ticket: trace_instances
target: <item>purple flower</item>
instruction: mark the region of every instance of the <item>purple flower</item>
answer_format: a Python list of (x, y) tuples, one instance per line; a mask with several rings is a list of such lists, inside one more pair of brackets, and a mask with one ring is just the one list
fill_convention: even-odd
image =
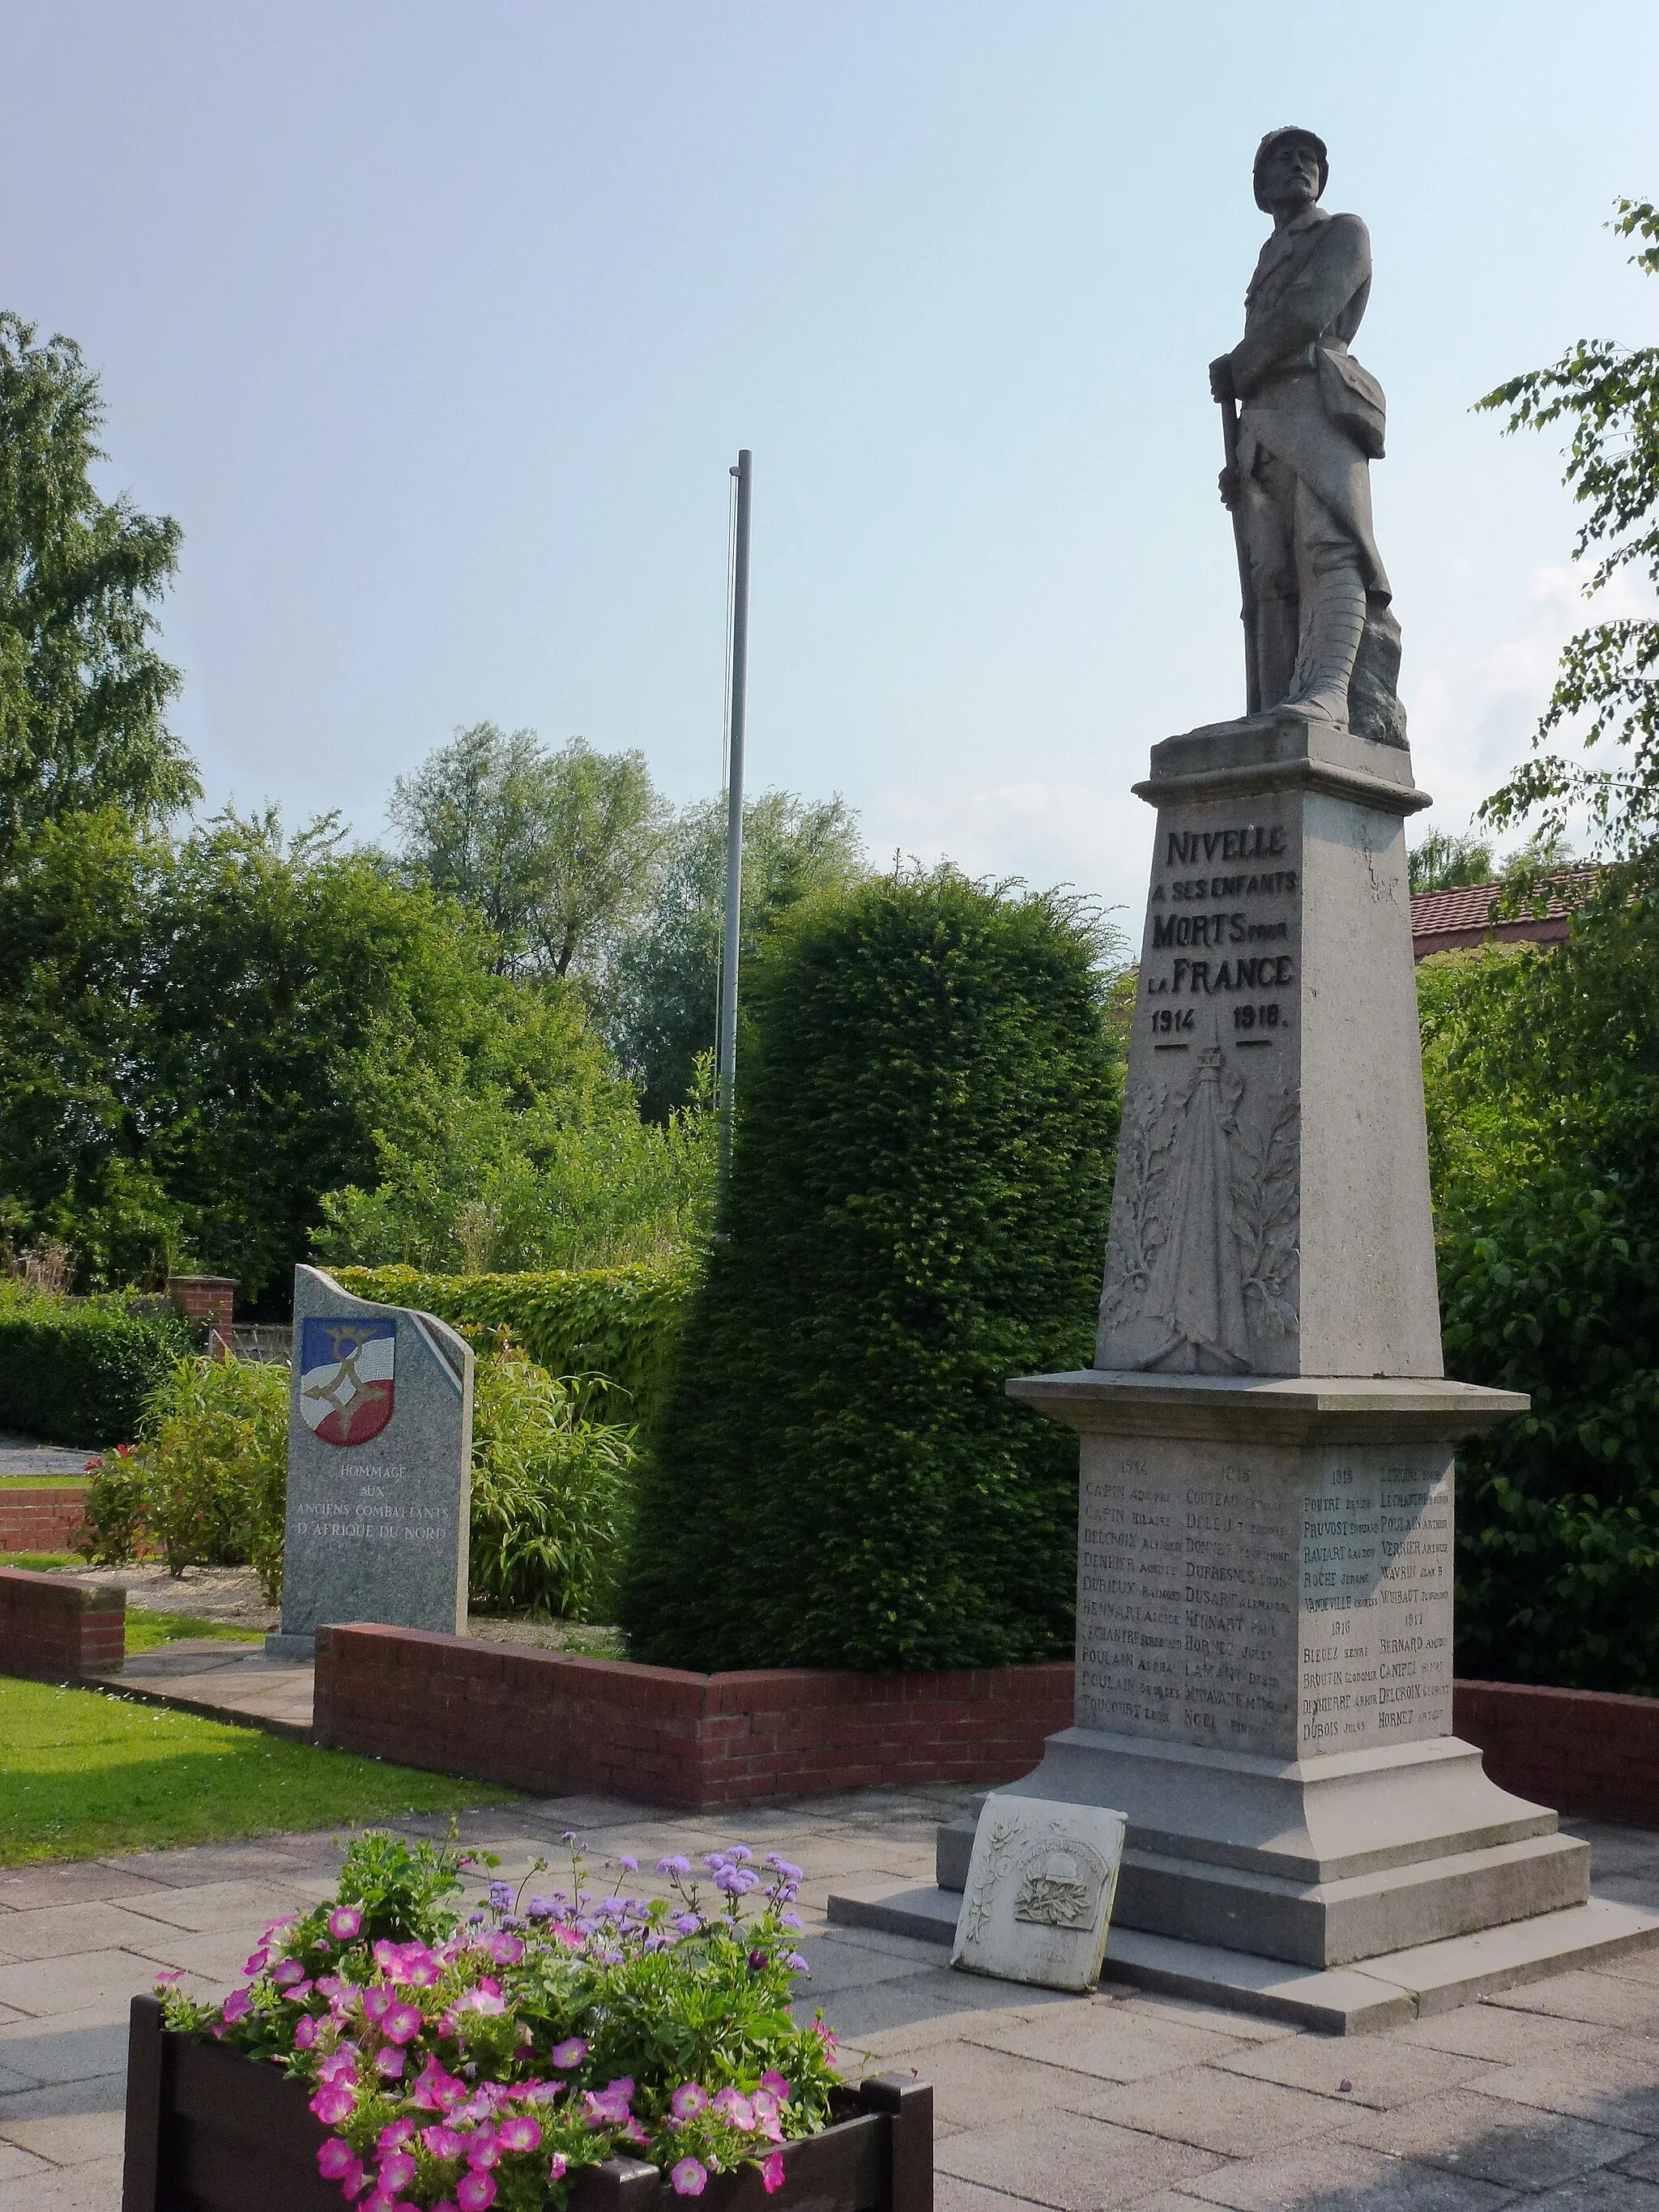
[(625, 1854), (619, 1856), (617, 1863), (621, 1867), (631, 1872), (636, 1872), (640, 1869), (637, 1858), (631, 1855)]
[(339, 1905), (329, 1914), (327, 1923), (330, 1935), (337, 1940), (347, 1941), (356, 1936), (362, 1929), (363, 1917), (361, 1908), (351, 1905)]
[(527, 1916), (532, 1920), (552, 1918), (556, 1916), (556, 1907), (553, 1900), (546, 1896), (536, 1895), (528, 1899)]
[(793, 1952), (786, 1955), (785, 1962), (795, 1973), (811, 1976), (811, 1970), (807, 1960), (798, 1952)]
[(702, 1923), (696, 1913), (687, 1912), (676, 1917), (672, 1925), (683, 1936), (695, 1935), (700, 1931)]
[(702, 2194), (707, 2185), (708, 2171), (702, 2162), (689, 2155), (677, 2162), (671, 2170), (670, 2178), (673, 2191), (680, 2196), (695, 2197)]
[(514, 1899), (514, 1887), (510, 1882), (493, 1880), (489, 1887), (489, 1903), (491, 1909), (498, 1912), (511, 1911)]
[(715, 1887), (732, 1897), (747, 1894), (759, 1886), (759, 1877), (749, 1869), (734, 1866), (722, 1869), (714, 1876)]
[(799, 1931), (804, 1929), (805, 1923), (800, 1916), (792, 1911), (783, 1911), (779, 1916), (781, 1925)]
[(752, 1860), (753, 1855), (748, 1845), (739, 1843), (728, 1847), (725, 1855), (730, 1863), (743, 1864)]
[(705, 1855), (703, 1861), (705, 1867), (711, 1875), (717, 1875), (728, 1865), (727, 1854), (719, 1851)]
[(487, 2172), (471, 2169), (462, 2178), (456, 2190), (456, 2198), (461, 2212), (484, 2212), (494, 2203), (497, 2192), (495, 2183)]
[(785, 2178), (783, 2153), (775, 2149), (760, 2161), (760, 2171), (764, 2188), (768, 2194), (774, 2193), (782, 2186)]
[(708, 2108), (710, 2100), (708, 2094), (699, 2084), (689, 2082), (682, 2085), (674, 2091), (671, 2101), (672, 2112), (676, 2118), (683, 2120), (696, 2118)]
[(550, 2063), (559, 2070), (566, 2070), (580, 2065), (587, 2055), (588, 2045), (583, 2039), (574, 2037), (564, 2040), (554, 2047), (550, 2054)]
[(803, 1869), (785, 1860), (775, 1852), (769, 1855), (767, 1862), (785, 1882), (798, 1882), (804, 1878)]
[(498, 2139), (502, 2149), (511, 2152), (532, 2152), (540, 2145), (542, 2132), (539, 2124), (527, 2114), (508, 2118), (501, 2123), (498, 2130)]
[(662, 1875), (682, 1876), (690, 1875), (691, 1869), (690, 1858), (677, 1855), (659, 1860), (656, 1870)]

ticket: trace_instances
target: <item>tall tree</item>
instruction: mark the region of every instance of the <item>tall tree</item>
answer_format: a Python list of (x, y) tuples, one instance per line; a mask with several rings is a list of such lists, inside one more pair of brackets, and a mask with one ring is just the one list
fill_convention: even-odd
[[(643, 1109), (659, 1121), (695, 1096), (697, 1060), (714, 1048), (725, 897), (726, 814), (724, 800), (713, 799), (688, 806), (676, 824), (655, 903), (641, 927), (613, 945), (599, 992), (599, 1018), (616, 1051), (641, 1086)], [(855, 816), (838, 797), (810, 805), (785, 792), (770, 791), (745, 805), (740, 969), (781, 916), (811, 891), (852, 884), (863, 874), (863, 855)]]
[(112, 805), (137, 821), (155, 821), (188, 804), (200, 790), (190, 758), (164, 719), (181, 678), (152, 643), (156, 605), (176, 568), (180, 532), (174, 520), (141, 514), (125, 497), (106, 502), (89, 481), (103, 416), (97, 380), (72, 341), (60, 336), (39, 343), (33, 326), (0, 312), (0, 856), (42, 822)]
[[(1501, 830), (1536, 814), (1545, 837), (1565, 830), (1570, 813), (1583, 808), (1591, 817), (1601, 851), (1621, 865), (1605, 895), (1622, 899), (1659, 852), (1659, 619), (1632, 616), (1594, 624), (1576, 635), (1564, 648), (1557, 682), (1534, 736), (1534, 750), (1481, 809), (1485, 819)], [(1595, 556), (1584, 592), (1592, 598), (1627, 568), (1644, 570), (1650, 583), (1659, 584), (1659, 346), (1628, 347), (1607, 340), (1582, 340), (1552, 366), (1514, 377), (1478, 403), (1484, 410), (1507, 410), (1506, 432), (1571, 424), (1565, 481), (1587, 512), (1572, 550), (1577, 562)], [(1648, 241), (1629, 258), (1644, 274), (1659, 275), (1659, 209), (1650, 203), (1620, 200), (1614, 233)], [(1541, 750), (1552, 738), (1577, 728), (1588, 749), (1607, 738), (1629, 750), (1625, 763), (1601, 766)]]
[(450, 894), (481, 914), (501, 941), (500, 965), (508, 972), (549, 972), (561, 978), (587, 963), (605, 936), (625, 929), (644, 906), (654, 884), (668, 810), (654, 790), (644, 757), (638, 750), (604, 756), (579, 737), (550, 751), (529, 728), (507, 735), (490, 722), (458, 730), (452, 743), (433, 753), (411, 778), (398, 778), (388, 811), (413, 869), (435, 890)]

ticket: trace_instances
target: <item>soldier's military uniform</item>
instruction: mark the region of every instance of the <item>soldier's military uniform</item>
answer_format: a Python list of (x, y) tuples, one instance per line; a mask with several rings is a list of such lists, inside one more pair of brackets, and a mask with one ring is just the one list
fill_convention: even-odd
[[(1263, 706), (1297, 702), (1388, 742), (1405, 743), (1404, 716), (1395, 691), (1399, 663), (1399, 629), (1389, 609), (1392, 592), (1373, 534), (1368, 464), (1383, 453), (1384, 404), (1381, 387), (1347, 351), (1364, 312), (1372, 277), (1369, 233), (1358, 216), (1330, 214), (1315, 204), (1273, 234), (1264, 246), (1246, 295), (1246, 333), (1228, 358), (1241, 403), (1237, 495), (1255, 592), (1257, 665)], [(1264, 140), (1261, 156), (1281, 133)]]

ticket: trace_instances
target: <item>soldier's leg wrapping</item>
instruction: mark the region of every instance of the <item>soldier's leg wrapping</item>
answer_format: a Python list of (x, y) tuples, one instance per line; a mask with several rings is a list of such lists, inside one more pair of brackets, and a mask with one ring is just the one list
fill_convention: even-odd
[(1255, 643), (1262, 707), (1271, 707), (1284, 700), (1289, 690), (1298, 651), (1299, 598), (1295, 530), (1296, 479), (1289, 468), (1258, 445), (1240, 459), (1240, 510), (1249, 562), (1255, 611)]
[(1304, 484), (1297, 482), (1295, 501), (1295, 542), (1301, 613), (1298, 652), (1285, 701), (1334, 722), (1346, 724), (1349, 719), (1349, 690), (1365, 620), (1366, 597), (1358, 551), (1329, 509)]

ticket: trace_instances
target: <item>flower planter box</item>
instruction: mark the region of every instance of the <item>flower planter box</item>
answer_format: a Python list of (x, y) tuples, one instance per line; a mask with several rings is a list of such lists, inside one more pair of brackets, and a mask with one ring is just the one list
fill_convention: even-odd
[[(340, 2188), (318, 2173), (315, 2152), (329, 2133), (309, 2111), (307, 2088), (272, 2066), (166, 2031), (157, 2000), (138, 1996), (131, 2005), (122, 2212), (348, 2212)], [(848, 2116), (821, 2134), (786, 2145), (784, 2186), (769, 2197), (756, 2167), (714, 2177), (699, 2203), (704, 2212), (933, 2212), (932, 2088), (909, 2078), (880, 2077), (848, 2094)], [(571, 2212), (669, 2212), (679, 2203), (659, 2167), (643, 2161), (617, 2158), (580, 2173), (574, 2191)]]

